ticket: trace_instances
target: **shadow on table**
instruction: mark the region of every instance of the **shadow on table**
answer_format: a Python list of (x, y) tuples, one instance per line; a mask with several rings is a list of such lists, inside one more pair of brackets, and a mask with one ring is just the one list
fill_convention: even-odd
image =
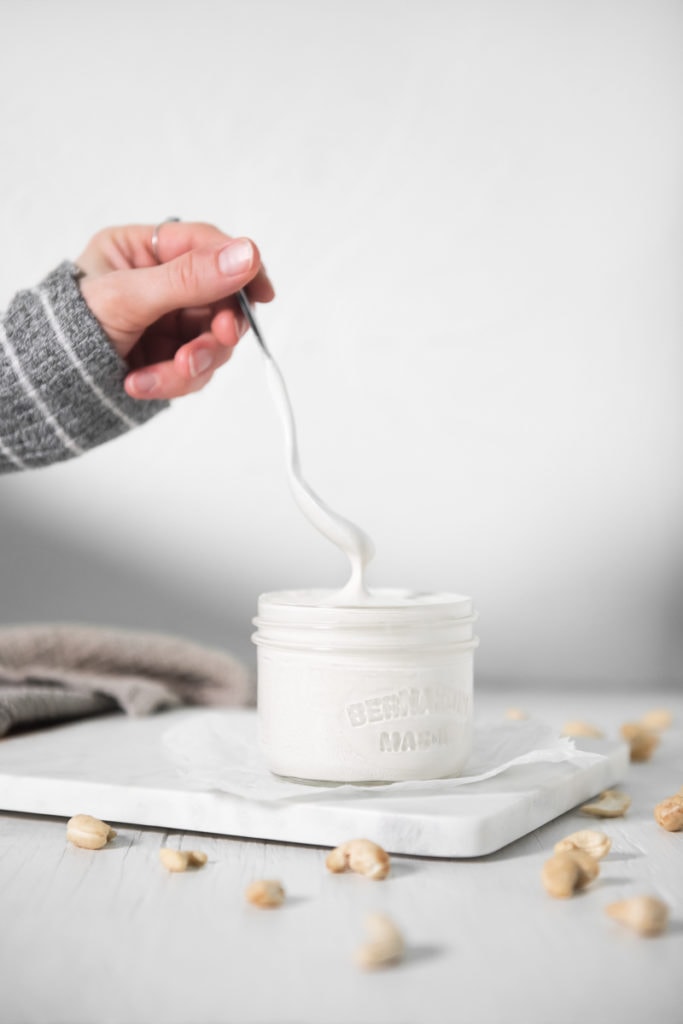
[(425, 944), (418, 946), (407, 946), (403, 960), (403, 964), (407, 966), (435, 959), (446, 954), (447, 949), (442, 946)]

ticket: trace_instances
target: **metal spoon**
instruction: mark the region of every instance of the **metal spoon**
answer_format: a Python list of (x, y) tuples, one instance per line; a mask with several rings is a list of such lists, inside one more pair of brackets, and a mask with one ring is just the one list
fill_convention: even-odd
[(237, 298), (241, 308), (252, 330), (266, 357), (272, 360), (272, 358), (247, 297), (244, 290), (237, 291)]

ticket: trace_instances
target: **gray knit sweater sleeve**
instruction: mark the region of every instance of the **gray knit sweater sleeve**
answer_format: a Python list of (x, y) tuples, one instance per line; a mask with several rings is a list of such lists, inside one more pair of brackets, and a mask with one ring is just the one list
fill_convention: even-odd
[(12, 300), (6, 313), (0, 316), (0, 473), (40, 467), (76, 456), (145, 422), (169, 404), (162, 401), (137, 401), (126, 394), (122, 385), (127, 369), (83, 299), (77, 282), (78, 268), (65, 261), (34, 289), (19, 292)]

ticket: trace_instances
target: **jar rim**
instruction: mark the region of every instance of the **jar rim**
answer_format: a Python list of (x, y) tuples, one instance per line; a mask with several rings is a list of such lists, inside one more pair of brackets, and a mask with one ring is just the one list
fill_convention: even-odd
[(334, 605), (326, 602), (338, 591), (320, 589), (274, 591), (261, 594), (258, 600), (258, 617), (263, 623), (320, 626), (388, 626), (398, 626), (422, 623), (453, 622), (471, 618), (473, 614), (473, 600), (465, 595), (447, 592), (417, 592), (402, 588), (375, 588), (372, 592), (375, 601), (362, 605)]
[(464, 640), (423, 640), (398, 642), (395, 638), (391, 641), (383, 644), (369, 645), (356, 637), (344, 640), (337, 640), (333, 643), (323, 636), (312, 641), (310, 638), (303, 641), (296, 638), (285, 639), (268, 637), (257, 631), (250, 637), (255, 646), (276, 649), (280, 651), (300, 651), (339, 655), (346, 655), (358, 652), (366, 654), (387, 655), (397, 652), (408, 654), (428, 651), (432, 653), (445, 652), (464, 652), (478, 648), (480, 642), (479, 637), (474, 635)]

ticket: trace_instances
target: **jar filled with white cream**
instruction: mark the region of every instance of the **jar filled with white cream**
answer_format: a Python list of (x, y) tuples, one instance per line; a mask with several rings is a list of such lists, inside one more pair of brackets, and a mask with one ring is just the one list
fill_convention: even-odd
[(473, 654), (478, 642), (472, 630), (475, 619), (470, 598), (446, 593), (427, 594), (391, 589), (367, 589), (364, 573), (375, 547), (365, 532), (326, 504), (306, 481), (301, 470), (294, 413), (281, 370), (265, 344), (245, 296), (239, 299), (263, 349), (269, 386), (282, 424), (289, 484), (298, 507), (317, 530), (349, 557), (350, 577), (339, 591), (299, 590), (264, 593), (259, 599), (254, 640), (258, 649), (258, 707), (260, 744), (271, 772), (299, 779), (338, 782), (379, 782), (439, 778), (460, 773), (471, 749)]
[(259, 599), (254, 640), (258, 649), (258, 710), (261, 747), (271, 772), (300, 779), (339, 782), (384, 782), (415, 779), (433, 779), (460, 773), (471, 750), (473, 657), (478, 641), (474, 634), (474, 615), (470, 598), (448, 593), (418, 594), (392, 589), (373, 590), (371, 602), (356, 606), (326, 603), (338, 596), (321, 590), (299, 590), (265, 593)]

